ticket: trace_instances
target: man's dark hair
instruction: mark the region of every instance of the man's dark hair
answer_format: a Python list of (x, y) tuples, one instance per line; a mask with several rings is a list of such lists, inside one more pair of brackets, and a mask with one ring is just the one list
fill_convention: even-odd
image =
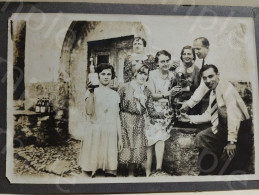
[(111, 79), (114, 79), (115, 78), (115, 74), (114, 67), (108, 63), (102, 63), (98, 65), (97, 66), (96, 71), (98, 74), (99, 76), (99, 72), (100, 74), (103, 70), (107, 69), (111, 69), (112, 77)]
[(207, 64), (203, 66), (200, 71), (200, 76), (202, 77), (203, 72), (211, 68), (213, 69), (216, 74), (218, 74), (218, 69), (215, 65), (211, 64)]
[(146, 47), (146, 43), (147, 44), (145, 39), (141, 37), (134, 37), (132, 44), (133, 44), (134, 40), (135, 41), (141, 40), (143, 42), (143, 46)]
[(204, 37), (198, 37), (200, 38), (196, 38), (194, 41), (202, 40), (201, 41), (204, 47), (210, 48), (209, 47), (210, 45), (208, 39)]
[(164, 55), (169, 57), (170, 61), (171, 59), (171, 55), (168, 51), (164, 50), (160, 50), (162, 51), (158, 51), (156, 54), (155, 59), (155, 63), (158, 63), (158, 58), (160, 55)]

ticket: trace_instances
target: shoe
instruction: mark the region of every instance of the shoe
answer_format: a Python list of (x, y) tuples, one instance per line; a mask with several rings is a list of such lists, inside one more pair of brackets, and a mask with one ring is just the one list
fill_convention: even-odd
[(116, 177), (116, 175), (111, 173), (105, 173), (105, 177)]
[(96, 172), (92, 172), (91, 178), (95, 178), (96, 174)]
[(157, 169), (155, 170), (157, 174), (159, 173), (163, 173), (162, 169)]
[(89, 177), (91, 177), (91, 172), (87, 171), (83, 171), (83, 174)]

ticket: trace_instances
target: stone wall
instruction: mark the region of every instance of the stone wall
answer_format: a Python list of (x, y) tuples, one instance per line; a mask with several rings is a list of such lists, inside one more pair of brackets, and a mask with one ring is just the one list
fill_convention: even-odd
[(16, 113), (15, 112), (14, 127), (14, 147), (23, 147), (28, 145), (43, 146), (49, 145), (58, 144), (62, 137), (62, 133), (57, 131), (56, 132), (57, 124), (57, 120), (54, 119), (54, 115), (52, 114), (47, 114), (37, 113), (29, 111), (21, 111)]
[(65, 109), (64, 104), (66, 100), (68, 92), (68, 88), (66, 84), (61, 82), (39, 82), (35, 83), (27, 83), (25, 87), (26, 87), (25, 92), (25, 110), (33, 110), (37, 101), (37, 98), (41, 98), (45, 97), (49, 99), (52, 105), (52, 110), (55, 111)]
[(188, 128), (174, 128), (171, 132), (171, 137), (166, 141), (164, 158), (163, 169), (168, 173), (171, 175), (196, 175), (200, 172), (199, 171), (197, 167), (198, 159), (198, 151), (195, 145), (194, 140), (197, 133), (196, 129)]
[[(199, 172), (197, 165), (198, 161), (198, 150), (195, 145), (194, 140), (197, 132), (204, 128), (201, 126), (199, 126), (199, 129), (192, 128), (188, 128), (176, 127), (171, 131), (171, 137), (166, 141), (164, 158), (163, 167), (166, 172), (172, 175), (197, 175)], [(245, 102), (249, 112), (253, 120), (252, 99), (252, 90), (250, 82), (233, 82), (233, 84)], [(254, 173), (254, 162), (255, 158), (254, 153), (251, 156), (251, 162), (248, 168), (249, 173)], [(253, 130), (253, 125), (252, 128)]]
[[(65, 139), (61, 141), (64, 141), (69, 136), (68, 129), (68, 125), (69, 121), (68, 116), (68, 87), (66, 83), (58, 82), (39, 82), (35, 83), (27, 83), (25, 89), (25, 95), (24, 108), (19, 110), (15, 110), (14, 117), (15, 115), (15, 138), (22, 136), (22, 140), (27, 143), (26, 139), (30, 139), (32, 138), (36, 140), (35, 143), (39, 144), (44, 140), (51, 144), (52, 140), (41, 138), (44, 133), (44, 137), (49, 137), (52, 139)], [(35, 106), (38, 98), (42, 98), (44, 97), (49, 98), (51, 105), (51, 113), (47, 113), (43, 114), (35, 113)], [(43, 134), (38, 133), (40, 132), (44, 132)]]

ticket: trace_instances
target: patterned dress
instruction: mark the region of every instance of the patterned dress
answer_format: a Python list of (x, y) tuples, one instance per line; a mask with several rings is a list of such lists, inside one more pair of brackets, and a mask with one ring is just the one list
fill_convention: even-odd
[[(160, 99), (156, 101), (153, 101), (154, 107), (155, 112), (160, 113), (159, 115), (160, 117), (152, 116), (151, 115), (150, 123), (147, 128), (146, 133), (147, 138), (148, 142), (148, 146), (154, 145), (156, 142), (161, 141), (166, 141), (170, 136), (170, 131), (172, 127), (171, 119), (165, 117), (161, 117), (165, 114), (168, 114), (173, 111), (169, 105), (169, 100), (165, 98), (164, 99)], [(153, 85), (155, 89), (155, 93), (158, 94), (162, 94), (166, 92), (170, 87), (172, 83), (172, 82), (175, 78), (174, 74), (170, 71), (168, 77), (165, 79), (160, 78), (159, 69), (156, 70), (152, 71), (151, 71), (149, 75), (149, 85)]]
[(200, 83), (201, 78), (200, 75), (200, 70), (195, 64), (188, 68), (187, 68), (182, 64), (176, 69), (176, 73), (183, 73), (184, 77), (185, 78), (187, 83), (186, 85), (189, 86), (190, 91), (185, 93), (181, 94), (183, 100), (187, 100), (191, 97), (194, 92), (198, 87)]
[(131, 54), (127, 56), (124, 61), (124, 66), (123, 75), (124, 81), (125, 83), (131, 81), (133, 78), (132, 68), (137, 64), (142, 62), (144, 64), (148, 66), (150, 71), (153, 70), (157, 69), (156, 68), (155, 58), (151, 55), (147, 55), (139, 56), (132, 54)]
[(81, 150), (81, 159), (80, 163), (82, 170), (87, 171), (96, 171), (97, 169), (108, 170), (117, 170), (118, 160), (118, 156), (117, 139), (118, 131), (121, 127), (120, 125), (119, 110), (119, 105), (120, 99), (118, 93), (113, 90), (109, 88), (99, 87), (94, 90), (94, 95), (95, 119), (91, 122), (87, 121), (86, 127), (83, 138), (83, 142)]
[[(178, 75), (182, 73), (184, 78), (186, 82), (185, 87), (187, 86), (189, 87), (189, 91), (183, 91), (181, 94), (174, 98), (172, 104), (176, 105), (178, 101), (179, 102), (183, 102), (189, 100), (193, 94), (195, 90), (199, 87), (201, 79), (200, 72), (200, 70), (194, 63), (191, 67), (187, 68), (186, 67), (184, 64), (181, 64), (176, 70), (176, 72)], [(207, 107), (206, 99), (204, 97), (201, 101), (188, 111), (188, 114), (194, 115), (192, 114), (201, 114), (202, 105), (206, 104), (205, 105), (206, 109)]]
[(157, 113), (154, 111), (151, 93), (147, 87), (143, 86), (141, 90), (142, 90), (142, 94), (145, 98), (145, 101), (141, 103), (137, 97), (138, 95), (137, 90), (134, 84), (135, 80), (126, 83), (119, 88), (118, 92), (120, 96), (121, 101), (120, 108), (120, 113), (122, 130), (122, 134), (123, 148), (119, 155), (119, 159), (120, 163), (125, 164), (133, 163), (140, 164), (146, 159), (146, 150), (145, 146), (147, 145), (147, 140), (145, 134), (145, 130), (146, 124), (148, 120), (147, 117), (147, 113), (155, 117)]

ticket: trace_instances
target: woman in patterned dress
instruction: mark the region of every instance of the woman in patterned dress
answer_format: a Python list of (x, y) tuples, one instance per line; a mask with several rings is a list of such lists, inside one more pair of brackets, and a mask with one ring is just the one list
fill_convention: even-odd
[(131, 81), (134, 77), (132, 70), (135, 66), (143, 63), (147, 65), (150, 71), (156, 69), (156, 65), (154, 59), (155, 58), (151, 55), (146, 54), (146, 50), (145, 52), (146, 46), (146, 41), (144, 38), (140, 37), (135, 37), (133, 41), (133, 49), (132, 53), (128, 54), (124, 61), (124, 66), (123, 75), (124, 81), (125, 83)]
[[(200, 69), (195, 64), (196, 57), (194, 49), (190, 46), (186, 45), (181, 51), (181, 56), (180, 58), (182, 62), (179, 67), (177, 67), (175, 71), (176, 73), (177, 80), (180, 86), (181, 84), (183, 88), (183, 89), (181, 94), (173, 100), (176, 102), (183, 102), (190, 99), (194, 92), (198, 87), (200, 84), (201, 79), (200, 74)], [(188, 114), (200, 114), (202, 104), (200, 103), (196, 105), (196, 106), (189, 110)]]
[(149, 70), (147, 66), (142, 64), (139, 64), (133, 68), (134, 78), (133, 80), (129, 82), (124, 84), (119, 88), (118, 92), (120, 96), (121, 101), (120, 106), (120, 113), (122, 130), (122, 134), (123, 148), (119, 155), (119, 161), (121, 164), (128, 165), (129, 172), (129, 176), (134, 176), (134, 170), (136, 167), (136, 165), (141, 165), (146, 159), (146, 150), (147, 140), (145, 134), (145, 125), (147, 121), (147, 114), (154, 116), (156, 115), (156, 111), (154, 113), (151, 93), (145, 85), (149, 74)]
[(196, 57), (194, 49), (190, 46), (186, 45), (188, 46), (183, 47), (181, 51), (181, 59), (182, 63), (178, 68), (177, 66), (176, 72), (177, 74), (181, 74), (182, 73), (184, 78), (186, 81), (186, 88), (189, 88), (185, 91), (189, 91), (189, 93), (185, 93), (184, 95), (187, 96), (183, 98), (186, 100), (188, 100), (196, 89), (197, 89), (200, 83), (200, 70), (195, 64)]
[[(119, 112), (119, 107), (120, 99), (119, 94), (115, 91), (109, 88), (109, 84), (111, 80), (115, 77), (113, 66), (104, 63), (97, 66), (97, 71), (99, 79), (99, 87), (93, 90), (88, 89), (86, 93), (86, 101), (90, 101), (90, 98), (93, 98), (94, 105), (94, 112), (88, 114), (92, 115), (91, 118), (92, 120), (88, 122), (86, 129), (84, 133), (83, 142), (81, 152), (81, 159), (80, 163), (82, 170), (88, 172), (92, 172), (92, 177), (94, 177), (96, 170), (101, 169), (105, 172), (106, 176), (116, 176), (118, 161), (118, 151), (122, 148), (121, 129), (120, 119)], [(86, 104), (89, 107), (92, 105)], [(89, 108), (86, 108), (87, 112)]]
[(150, 72), (148, 83), (148, 86), (152, 94), (155, 112), (162, 113), (163, 117), (159, 117), (159, 118), (151, 116), (151, 121), (149, 126), (147, 129), (146, 134), (148, 142), (147, 153), (146, 175), (149, 176), (151, 172), (151, 168), (153, 152), (153, 147), (155, 148), (156, 164), (156, 170), (157, 172), (161, 171), (162, 167), (163, 158), (165, 145), (165, 141), (170, 137), (169, 133), (172, 126), (171, 123), (172, 116), (171, 109), (169, 106), (169, 102), (168, 98), (181, 90), (181, 87), (177, 86), (171, 88), (172, 83), (175, 79), (175, 75), (174, 72), (170, 71), (171, 65), (170, 66), (171, 55), (168, 51), (163, 50), (156, 53), (155, 61), (159, 67), (159, 68)]

